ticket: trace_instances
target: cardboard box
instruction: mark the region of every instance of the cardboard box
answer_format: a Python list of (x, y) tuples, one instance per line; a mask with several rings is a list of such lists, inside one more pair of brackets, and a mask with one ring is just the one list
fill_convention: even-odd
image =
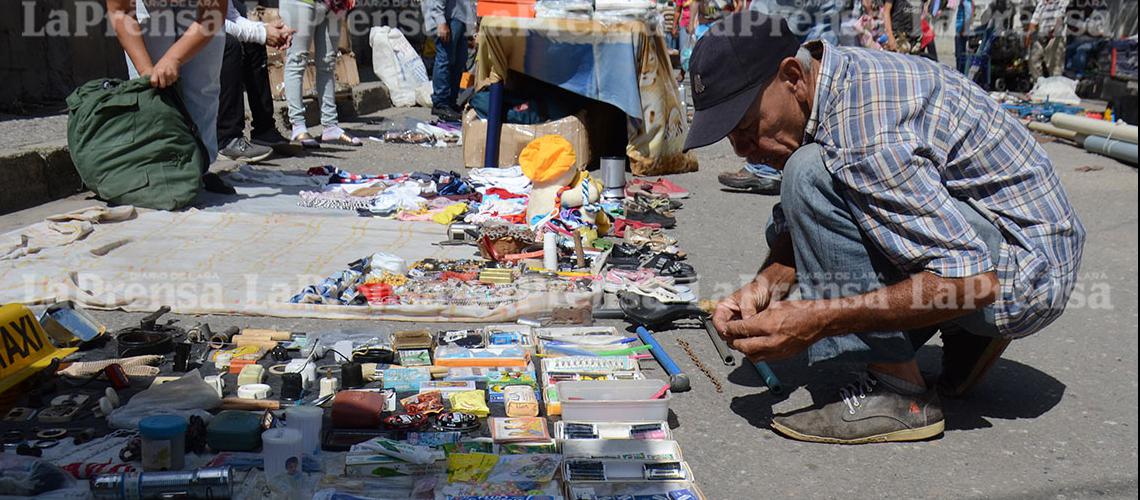
[(535, 2), (521, 2), (499, 1), (480, 0), (477, 4), (477, 17), (491, 16), (531, 18), (535, 18)]
[[(352, 52), (339, 54), (334, 71), (337, 93), (349, 92), (354, 87), (360, 83), (359, 74), (355, 57)], [(274, 100), (285, 100), (284, 73), (283, 63), (275, 64), (269, 63), (268, 71), (271, 93)], [(305, 68), (302, 86), (303, 90), (302, 95), (308, 97), (315, 95), (315, 85), (316, 77), (315, 66), (311, 64)]]
[[(361, 82), (356, 60), (351, 48), (351, 40), (348, 33), (348, 23), (342, 20), (340, 24), (340, 38), (338, 44), (338, 56), (334, 71), (337, 93), (349, 91)], [(283, 67), (287, 51), (266, 46), (267, 56), (267, 62), (271, 93), (275, 100), (285, 100)], [(250, 13), (249, 19), (267, 23), (279, 21), (280, 17), (277, 9), (259, 7)], [(311, 63), (306, 67), (303, 77), (303, 96), (315, 96), (315, 66)], [(311, 42), (310, 43), (310, 54), (315, 50)]]
[[(535, 125), (503, 124), (499, 154), (499, 167), (507, 167), (517, 165), (519, 155), (528, 143), (541, 136), (556, 134), (565, 137), (575, 149), (578, 167), (584, 170), (590, 164), (591, 152), (586, 125), (586, 117), (584, 111), (576, 115), (553, 121)], [(479, 118), (473, 109), (467, 109), (464, 115), (463, 123), (464, 165), (470, 168), (482, 167), (484, 163), (484, 153), (486, 143), (487, 121)]]

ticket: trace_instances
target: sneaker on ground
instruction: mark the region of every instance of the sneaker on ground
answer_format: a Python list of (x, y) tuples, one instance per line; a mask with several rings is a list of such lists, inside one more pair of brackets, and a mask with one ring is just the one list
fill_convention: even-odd
[(924, 394), (909, 395), (898, 392), (877, 380), (872, 373), (860, 374), (859, 379), (840, 390), (840, 401), (816, 405), (773, 418), (772, 428), (786, 437), (801, 441), (836, 444), (861, 444), (881, 442), (898, 442), (924, 440), (940, 435), (944, 430), (944, 417), (936, 391), (929, 390)]
[(431, 114), (437, 117), (439, 120), (447, 122), (457, 122), (461, 121), (461, 114), (457, 111), (449, 107), (440, 106), (432, 107)]
[(276, 130), (269, 130), (264, 132), (253, 134), (251, 136), (251, 142), (254, 144), (269, 147), (280, 146), (287, 145), (290, 141), (283, 136)]
[(252, 144), (245, 139), (240, 137), (231, 140), (225, 147), (218, 152), (218, 156), (234, 161), (250, 163), (254, 163), (268, 158), (274, 151), (269, 147)]
[(744, 169), (734, 173), (723, 173), (718, 175), (718, 181), (723, 185), (729, 188), (748, 191), (766, 195), (779, 195), (780, 191), (781, 181), (773, 178), (758, 176)]

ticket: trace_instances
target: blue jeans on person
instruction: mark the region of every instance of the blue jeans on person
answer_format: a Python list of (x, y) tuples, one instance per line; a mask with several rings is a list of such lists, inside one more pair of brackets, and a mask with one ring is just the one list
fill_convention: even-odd
[(966, 74), (970, 63), (968, 48), (968, 37), (962, 34), (955, 34), (955, 48), (954, 52), (957, 70), (962, 74)]
[[(824, 166), (821, 148), (813, 143), (798, 149), (789, 159), (784, 169), (780, 203), (773, 211), (782, 213), (794, 248), (798, 287), (803, 299), (811, 300), (835, 298), (866, 293), (905, 279), (907, 274), (890, 263), (865, 236), (854, 220), (831, 175)], [(883, 362), (888, 363), (904, 362), (913, 359), (917, 348), (932, 337), (934, 328), (911, 332), (893, 331), (851, 334), (827, 337), (813, 344), (808, 350), (809, 362), (831, 361), (861, 363)], [(937, 327), (944, 335), (962, 332), (987, 337), (997, 337), (993, 307), (989, 306)], [(985, 243), (995, 261), (1004, 237), (999, 229), (966, 201), (960, 201), (958, 208)], [(778, 236), (774, 223), (770, 221), (766, 235), (770, 247)]]
[(447, 20), (451, 33), (450, 41), (444, 42), (437, 36), (435, 37), (436, 51), (432, 80), (433, 91), (432, 98), (433, 108), (456, 108), (456, 102), (460, 80), (466, 64), (467, 56), (466, 23), (456, 20)]
[(778, 180), (782, 178), (782, 175), (780, 171), (766, 164), (754, 164), (746, 162), (744, 169), (757, 177), (770, 178)]
[[(321, 1), (311, 2), (300, 0), (281, 0), (279, 11), (282, 21), (288, 26), (296, 29), (290, 46), (286, 51), (283, 75), (289, 119), (295, 132), (307, 128), (303, 98), (303, 80), (307, 64), (313, 61), (315, 69), (315, 91), (319, 103), (321, 125), (326, 128), (337, 127), (339, 121), (335, 98), (335, 69), (340, 32), (340, 18)], [(312, 44), (313, 52), (309, 49)]]

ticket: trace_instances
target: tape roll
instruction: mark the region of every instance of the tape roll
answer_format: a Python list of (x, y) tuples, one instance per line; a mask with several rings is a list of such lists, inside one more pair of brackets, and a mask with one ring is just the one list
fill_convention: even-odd
[(264, 399), (269, 395), (270, 387), (266, 384), (248, 384), (238, 387), (237, 394), (238, 398), (243, 399)]
[(62, 428), (50, 428), (52, 429), (47, 429), (37, 432), (36, 437), (41, 440), (52, 439), (57, 439), (62, 437), (67, 434), (67, 430)]

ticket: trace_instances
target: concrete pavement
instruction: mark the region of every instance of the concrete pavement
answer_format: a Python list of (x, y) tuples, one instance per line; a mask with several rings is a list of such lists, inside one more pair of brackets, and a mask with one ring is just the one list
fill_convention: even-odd
[[(947, 431), (942, 438), (929, 442), (851, 447), (798, 443), (776, 436), (765, 426), (773, 413), (792, 410), (829, 397), (848, 380), (850, 367), (809, 366), (801, 359), (772, 364), (791, 394), (780, 398), (767, 393), (751, 367), (723, 367), (699, 325), (683, 325), (661, 334), (661, 341), (690, 376), (694, 390), (674, 396), (675, 433), (703, 491), (712, 499), (775, 498), (1126, 498), (1137, 497), (1137, 170), (1059, 142), (1045, 145), (1088, 231), (1080, 283), (1069, 311), (1045, 331), (1015, 342), (970, 399), (946, 402)], [(700, 172), (671, 177), (694, 194), (678, 214), (677, 236), (702, 278), (697, 291), (703, 299), (725, 295), (750, 278), (767, 252), (760, 233), (776, 198), (723, 192), (714, 175), (742, 166), (725, 142), (699, 152)], [(330, 163), (349, 170), (370, 173), (442, 168), (461, 170), (461, 148), (437, 149), (366, 142), (362, 149), (331, 148), (306, 156), (270, 160), (269, 164), (289, 171)], [(312, 331), (348, 329), (382, 332), (408, 325), (378, 322), (344, 322), (266, 318), (208, 317), (213, 329), (233, 325)], [(39, 220), (44, 216), (91, 204), (81, 197), (73, 197), (0, 217), (0, 233)], [(390, 110), (348, 121), (345, 127), (361, 134), (376, 133), (409, 117), (427, 118), (426, 109)], [(675, 342), (680, 337), (690, 342), (699, 358), (724, 385), (719, 394)], [(939, 372), (940, 349), (937, 339), (919, 353), (923, 371)], [(141, 315), (101, 311), (95, 315), (115, 329), (136, 322)]]

